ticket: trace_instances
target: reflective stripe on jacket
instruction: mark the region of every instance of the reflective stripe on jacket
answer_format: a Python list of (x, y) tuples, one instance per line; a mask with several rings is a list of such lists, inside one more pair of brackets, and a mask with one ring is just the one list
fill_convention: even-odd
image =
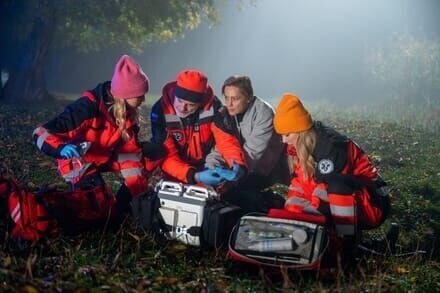
[(204, 101), (201, 106), (200, 110), (186, 118), (181, 118), (177, 116), (173, 106), (174, 98), (174, 89), (177, 82), (170, 82), (163, 89), (163, 94), (153, 107), (151, 117), (152, 123), (152, 132), (153, 136), (152, 141), (158, 143), (164, 143), (167, 153), (161, 167), (164, 172), (180, 181), (193, 183), (192, 173), (202, 168), (206, 157), (211, 148), (215, 145), (217, 149), (224, 158), (229, 166), (234, 162), (246, 167), (244, 153), (237, 138), (233, 135), (232, 130), (229, 126), (225, 124), (226, 120), (220, 111), (221, 103), (213, 94), (212, 89), (209, 87)]
[[(352, 141), (323, 126), (315, 123), (315, 128), (317, 132), (317, 140), (313, 156), (317, 163), (315, 175), (307, 180), (303, 175), (303, 171), (300, 164), (296, 165), (293, 178), (290, 185), (286, 205), (286, 209), (298, 212), (308, 212), (313, 209), (317, 209), (330, 217), (337, 234), (342, 235), (353, 235), (359, 223), (363, 226), (372, 227), (379, 225), (382, 215), (381, 207), (375, 205), (366, 186), (373, 185), (378, 176), (377, 171), (363, 150)], [(344, 188), (344, 184), (335, 185), (330, 178), (346, 180), (353, 180), (363, 183), (349, 192)], [(291, 200), (291, 198), (301, 198), (307, 200), (302, 202), (302, 206), (298, 204), (299, 200)]]
[[(90, 166), (97, 168), (103, 165), (109, 165), (113, 171), (120, 171), (127, 185), (133, 196), (145, 191), (147, 187), (147, 182), (144, 174), (143, 159), (141, 155), (142, 151), (137, 142), (137, 135), (139, 127), (137, 121), (132, 121), (131, 117), (126, 118), (126, 128), (131, 139), (124, 142), (121, 138), (121, 132), (114, 119), (107, 109), (111, 106), (111, 100), (109, 95), (110, 81), (98, 85), (94, 90), (85, 92), (82, 97), (67, 106), (63, 113), (46, 123), (36, 128), (33, 133), (33, 138), (37, 146), (41, 151), (58, 159), (58, 168), (61, 175), (69, 182), (76, 183), (86, 172)], [(86, 140), (91, 143), (90, 148), (81, 158), (65, 159), (58, 157), (59, 149), (66, 144), (77, 144)]]

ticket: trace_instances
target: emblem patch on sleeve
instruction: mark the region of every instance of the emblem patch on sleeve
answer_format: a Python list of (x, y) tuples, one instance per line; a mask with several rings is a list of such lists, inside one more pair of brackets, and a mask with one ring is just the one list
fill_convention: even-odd
[(332, 160), (328, 159), (321, 159), (318, 163), (318, 169), (320, 173), (325, 175), (330, 173), (333, 172), (334, 168), (334, 164)]
[(174, 131), (176, 132), (172, 132), (173, 137), (175, 141), (179, 142), (182, 141), (183, 137), (183, 134), (180, 132)]

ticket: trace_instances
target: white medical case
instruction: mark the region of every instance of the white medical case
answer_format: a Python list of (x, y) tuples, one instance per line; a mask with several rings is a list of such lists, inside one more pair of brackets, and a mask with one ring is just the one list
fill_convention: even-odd
[(185, 184), (169, 181), (160, 181), (155, 187), (160, 203), (160, 213), (168, 229), (167, 236), (171, 239), (175, 239), (186, 244), (198, 246), (200, 245), (201, 228), (203, 220), (204, 209), (208, 199), (218, 195), (214, 190), (194, 185), (183, 185)]

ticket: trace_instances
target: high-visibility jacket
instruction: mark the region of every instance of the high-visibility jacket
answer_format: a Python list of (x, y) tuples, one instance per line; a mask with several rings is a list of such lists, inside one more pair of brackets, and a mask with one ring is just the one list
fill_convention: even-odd
[[(354, 235), (357, 229), (374, 228), (381, 224), (388, 212), (389, 204), (384, 182), (380, 178), (376, 169), (363, 150), (351, 140), (343, 136), (332, 129), (324, 126), (319, 122), (315, 122), (314, 127), (317, 133), (317, 139), (313, 156), (316, 162), (315, 174), (310, 178), (305, 177), (300, 164), (296, 165), (293, 178), (289, 187), (285, 208), (291, 211), (320, 215), (324, 214), (333, 225), (337, 234), (342, 235)], [(294, 154), (295, 150), (290, 147), (290, 152)]]
[[(126, 129), (131, 139), (124, 142), (121, 137), (121, 133), (114, 119), (108, 110), (112, 104), (109, 92), (111, 82), (106, 82), (98, 85), (95, 89), (85, 92), (82, 97), (66, 107), (63, 113), (43, 125), (36, 128), (33, 133), (33, 138), (37, 146), (41, 151), (58, 159), (58, 168), (61, 175), (68, 181), (75, 183), (85, 174), (89, 174), (92, 170), (104, 169), (121, 172), (127, 186), (133, 196), (137, 196), (146, 191), (148, 186), (145, 174), (144, 160), (141, 149), (138, 144), (137, 136), (139, 129), (138, 122), (127, 116)], [(59, 151), (67, 144), (77, 144), (84, 141), (91, 142), (90, 149), (80, 158), (64, 159), (59, 156)]]
[(233, 134), (232, 126), (227, 124), (229, 120), (225, 118), (225, 114), (221, 112), (221, 102), (213, 94), (210, 86), (198, 111), (185, 118), (181, 118), (177, 116), (173, 106), (174, 98), (174, 89), (177, 82), (171, 82), (164, 86), (162, 96), (154, 105), (151, 113), (152, 141), (156, 143), (163, 143), (166, 150), (167, 154), (162, 163), (161, 168), (166, 174), (180, 181), (187, 183), (194, 183), (194, 174), (202, 168), (206, 157), (214, 145), (230, 167), (232, 166), (234, 162), (246, 168), (245, 157), (239, 141)]

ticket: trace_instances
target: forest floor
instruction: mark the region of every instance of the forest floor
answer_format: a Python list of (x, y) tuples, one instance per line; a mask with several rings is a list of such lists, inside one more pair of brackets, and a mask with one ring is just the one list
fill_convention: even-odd
[[(440, 136), (438, 128), (414, 127), (381, 119), (379, 114), (361, 116), (341, 111), (342, 116), (316, 110), (316, 117), (354, 139), (370, 156), (389, 185), (392, 195), (392, 209), (390, 217), (381, 228), (367, 232), (366, 237), (380, 236), (392, 222), (398, 223), (401, 231), (397, 245), (397, 255), (360, 257), (354, 270), (343, 272), (339, 271), (322, 274), (256, 268), (231, 262), (227, 259), (225, 250), (210, 251), (171, 242), (161, 245), (156, 244), (150, 235), (141, 231), (128, 221), (120, 229), (100, 229), (76, 235), (61, 234), (43, 241), (32, 248), (18, 250), (9, 238), (9, 222), (5, 214), (0, 222), (0, 291), (24, 290), (28, 292), (94, 289), (98, 291), (200, 291), (207, 292), (224, 291), (243, 292), (291, 290), (308, 291), (355, 291), (440, 292), (439, 234), (440, 226)], [(5, 164), (25, 187), (33, 189), (44, 184), (55, 184), (61, 188), (65, 187), (57, 172), (54, 160), (38, 152), (31, 139), (33, 129), (63, 110), (66, 101), (58, 100), (51, 103), (31, 106), (0, 105), (0, 163)], [(142, 111), (143, 117), (141, 137), (149, 138), (149, 110), (146, 106)], [(119, 177), (109, 175), (106, 179), (114, 188), (119, 182)]]

